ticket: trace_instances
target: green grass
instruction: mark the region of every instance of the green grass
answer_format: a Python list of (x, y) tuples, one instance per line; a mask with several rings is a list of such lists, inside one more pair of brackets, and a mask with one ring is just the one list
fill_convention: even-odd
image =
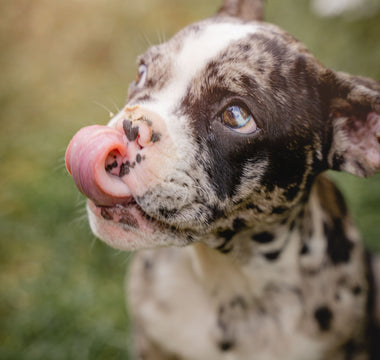
[[(62, 2), (47, 0), (1, 2), (0, 43), (0, 66), (3, 72), (0, 87), (1, 118), (0, 123), (0, 254), (0, 359), (127, 359), (128, 317), (124, 303), (124, 275), (131, 254), (118, 252), (95, 240), (89, 229), (85, 216), (83, 199), (64, 170), (63, 159), (65, 148), (71, 137), (80, 127), (94, 123), (106, 123), (111, 113), (124, 104), (128, 84), (135, 76), (135, 59), (150, 43), (156, 43), (192, 21), (211, 15), (219, 5), (219, 1), (189, 0), (185, 1), (165, 0), (126, 1), (122, 0), (66, 0)], [(307, 0), (270, 0), (268, 7), (268, 19), (282, 26), (303, 41), (327, 66), (380, 79), (380, 16), (353, 22), (318, 19), (309, 12)], [(358, 224), (369, 247), (380, 251), (380, 176), (365, 180), (334, 174), (347, 196)]]

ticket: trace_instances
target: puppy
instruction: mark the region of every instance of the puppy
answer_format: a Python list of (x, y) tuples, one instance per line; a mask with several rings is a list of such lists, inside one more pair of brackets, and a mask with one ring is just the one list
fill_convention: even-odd
[(255, 0), (226, 0), (216, 16), (186, 27), (166, 43), (151, 48), (139, 59), (138, 78), (131, 84), (127, 106), (105, 126), (96, 125), (82, 129), (75, 135), (67, 150), (66, 165), (80, 191), (88, 197), (88, 211), (91, 228), (98, 237), (114, 247), (124, 250), (138, 250), (131, 268), (128, 294), (135, 325), (136, 355), (138, 359), (217, 360), (221, 359), (256, 360), (379, 359), (379, 312), (373, 268), (379, 270), (378, 261), (366, 253), (339, 190), (321, 173), (329, 169), (344, 171), (364, 178), (380, 171), (380, 84), (374, 80), (333, 71), (316, 60), (301, 43), (276, 26), (262, 22), (262, 2)]

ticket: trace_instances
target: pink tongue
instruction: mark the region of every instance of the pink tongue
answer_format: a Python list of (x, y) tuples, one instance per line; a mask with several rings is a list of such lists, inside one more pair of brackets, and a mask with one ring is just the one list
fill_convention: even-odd
[[(77, 132), (71, 141), (66, 151), (65, 160), (67, 169), (72, 176), (76, 185), (80, 191), (97, 205), (109, 206), (124, 202), (132, 197), (132, 195), (128, 187), (117, 174), (116, 170), (120, 167), (122, 159), (127, 156), (127, 146), (123, 139), (123, 133), (109, 127), (96, 125), (83, 128)], [(107, 172), (106, 166), (111, 171)]]

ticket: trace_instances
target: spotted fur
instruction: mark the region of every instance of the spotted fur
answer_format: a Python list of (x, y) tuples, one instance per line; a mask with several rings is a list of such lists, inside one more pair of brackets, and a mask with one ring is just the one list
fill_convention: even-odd
[[(147, 68), (145, 81), (131, 83), (127, 109), (141, 107), (163, 120), (162, 130), (158, 131), (153, 118), (129, 119), (122, 110), (108, 125), (114, 126), (122, 120), (125, 137), (134, 144), (140, 135), (138, 121), (144, 121), (152, 132), (151, 141), (160, 153), (161, 172), (154, 173), (155, 183), (146, 183), (144, 192), (135, 197), (132, 203), (122, 204), (115, 210), (102, 208), (99, 216), (90, 208), (90, 222), (95, 233), (114, 246), (124, 249), (150, 248), (136, 254), (130, 275), (129, 294), (135, 325), (136, 354), (139, 359), (211, 360), (224, 358), (266, 360), (378, 359), (380, 354), (376, 341), (379, 331), (376, 315), (379, 300), (375, 296), (377, 278), (371, 271), (377, 261), (369, 259), (339, 191), (322, 173), (327, 169), (344, 170), (359, 176), (370, 176), (380, 170), (380, 85), (374, 80), (343, 74), (324, 67), (295, 39), (276, 26), (262, 22), (262, 3), (254, 0), (226, 0), (217, 16), (186, 27), (166, 43), (150, 48), (138, 61)], [(242, 105), (252, 114), (258, 130), (249, 134), (241, 134), (226, 126), (220, 116), (229, 104)], [(134, 159), (120, 165), (119, 176), (132, 176), (135, 169), (145, 169), (151, 156), (140, 149)], [(107, 224), (116, 220), (124, 236), (110, 242), (101, 230)], [(134, 207), (154, 231), (144, 232), (132, 216), (125, 217), (125, 210)], [(112, 172), (119, 164), (110, 163), (106, 170)]]

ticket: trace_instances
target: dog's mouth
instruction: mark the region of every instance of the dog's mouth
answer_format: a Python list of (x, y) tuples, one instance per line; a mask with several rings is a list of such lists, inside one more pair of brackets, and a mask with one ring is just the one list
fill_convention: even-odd
[(89, 209), (97, 216), (102, 219), (106, 221), (112, 222), (116, 225), (118, 225), (127, 231), (134, 230), (139, 230), (145, 225), (149, 223), (150, 227), (159, 225), (159, 222), (157, 220), (150, 216), (141, 208), (133, 197), (131, 197), (125, 201), (125, 202), (111, 206), (97, 205), (90, 200), (89, 203)]
[[(155, 114), (145, 109), (127, 107), (124, 111), (117, 115), (110, 126), (94, 125), (80, 129), (68, 145), (65, 158), (67, 169), (78, 188), (88, 199), (87, 207), (91, 229), (95, 235), (112, 246), (125, 250), (141, 249), (166, 242), (168, 232), (175, 235), (170, 238), (182, 238), (189, 232), (183, 219), (190, 216), (179, 212), (184, 208), (184, 191), (178, 191), (182, 183), (176, 183), (173, 173), (173, 168), (177, 158), (176, 147), (167, 133), (163, 120)], [(173, 186), (175, 196), (171, 193)]]
[(138, 229), (139, 227), (138, 221), (134, 215), (135, 209), (144, 216), (144, 214), (141, 210), (141, 208), (137, 205), (136, 201), (132, 198), (131, 200), (122, 204), (118, 204), (114, 206), (107, 206), (95, 205), (97, 210), (101, 210), (99, 215), (105, 220), (112, 221), (125, 227), (131, 228)]

